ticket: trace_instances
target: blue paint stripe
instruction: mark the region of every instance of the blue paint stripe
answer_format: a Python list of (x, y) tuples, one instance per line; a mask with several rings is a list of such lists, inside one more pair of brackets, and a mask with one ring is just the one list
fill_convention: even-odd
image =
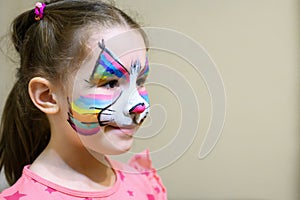
[(121, 71), (108, 60), (107, 60), (106, 56), (102, 54), (101, 57), (100, 62), (97, 62), (101, 65), (110, 73), (115, 75), (120, 78), (124, 77), (125, 76), (122, 71)]
[(75, 127), (78, 127), (82, 129), (88, 129), (86, 130), (90, 129), (93, 129), (99, 127), (99, 123), (98, 122), (84, 123), (83, 123), (79, 121), (73, 117), (70, 118), (72, 118), (72, 122), (77, 126)]
[(149, 104), (149, 96), (147, 95), (141, 95), (142, 98), (146, 100), (144, 101), (147, 101)]

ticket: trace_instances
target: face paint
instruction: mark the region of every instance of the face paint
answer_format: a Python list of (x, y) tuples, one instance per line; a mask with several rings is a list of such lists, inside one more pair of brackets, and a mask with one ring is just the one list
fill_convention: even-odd
[(102, 91), (108, 94), (95, 94), (89, 93), (86, 95), (80, 95), (80, 97), (69, 103), (68, 121), (74, 130), (83, 135), (92, 135), (98, 133), (102, 126), (110, 125), (117, 126), (127, 126), (138, 125), (147, 115), (149, 107), (149, 101), (147, 91), (143, 86), (139, 86), (139, 80), (141, 80), (141, 84), (143, 84), (149, 72), (148, 59), (146, 58), (145, 66), (141, 72), (140, 62), (138, 61), (133, 62), (129, 71), (124, 66), (105, 46), (103, 40), (99, 45), (101, 51), (88, 82), (91, 86), (91, 88), (103, 87), (107, 82), (111, 80), (119, 82), (120, 79), (124, 79), (127, 86), (121, 87), (118, 84), (116, 90), (114, 86)]
[(119, 78), (124, 78), (129, 81), (129, 73), (127, 70), (109, 50), (105, 48), (105, 46), (103, 40), (101, 44), (99, 41), (99, 47), (101, 48), (102, 52), (101, 52), (93, 71), (93, 72), (90, 78), (90, 82), (96, 84), (100, 81), (106, 80), (109, 77), (113, 77), (115, 76)]
[(69, 103), (69, 111), (68, 115), (69, 117), (68, 122), (70, 123), (74, 130), (75, 130), (79, 133), (85, 135), (91, 135), (99, 132), (100, 129), (98, 121), (98, 113), (101, 112), (101, 108), (103, 108), (110, 104), (113, 100), (114, 99), (111, 95), (97, 94), (88, 94), (90, 95), (80, 96), (78, 99), (71, 103)]
[[(142, 85), (145, 81), (145, 80), (147, 77), (149, 73), (149, 70), (148, 57), (146, 57), (145, 67), (143, 69), (140, 73), (138, 82), (142, 77), (142, 83), (143, 81)], [(148, 93), (145, 87), (141, 88), (139, 88), (138, 91), (141, 97), (146, 100), (146, 101), (149, 105), (149, 100)]]
[(138, 91), (140, 96), (144, 99), (145, 99), (146, 103), (147, 101), (149, 105), (149, 99), (147, 90), (144, 88), (143, 89), (139, 89)]
[(140, 76), (148, 76), (149, 72), (149, 65), (148, 60), (148, 56), (146, 56), (146, 59), (145, 66), (141, 72), (140, 71)]

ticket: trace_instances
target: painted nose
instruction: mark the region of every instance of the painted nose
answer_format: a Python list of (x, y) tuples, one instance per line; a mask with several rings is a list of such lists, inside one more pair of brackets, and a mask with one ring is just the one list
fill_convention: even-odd
[(145, 111), (146, 108), (144, 103), (140, 103), (136, 105), (129, 110), (129, 113), (132, 114), (139, 114)]

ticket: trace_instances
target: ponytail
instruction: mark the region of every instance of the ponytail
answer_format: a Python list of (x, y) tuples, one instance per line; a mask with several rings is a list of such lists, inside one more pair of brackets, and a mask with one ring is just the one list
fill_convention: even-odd
[(94, 24), (101, 31), (101, 24), (104, 29), (117, 25), (139, 30), (146, 41), (146, 37), (139, 25), (123, 12), (115, 7), (100, 0), (96, 1), (84, 0), (49, 0), (43, 12), (44, 16), (39, 20), (35, 20), (35, 14), (34, 9), (25, 12), (19, 15), (13, 22), (11, 27), (12, 31), (12, 41), (16, 50), (20, 56), (20, 66), (17, 76), (17, 80), (7, 99), (2, 116), (0, 127), (0, 169), (4, 168), (5, 173), (8, 183), (12, 185), (21, 176), (23, 167), (26, 165), (31, 164), (44, 149), (48, 143), (50, 138), (50, 125), (46, 114), (40, 111), (32, 102), (28, 92), (28, 83), (34, 77), (44, 77), (51, 81), (57, 81), (61, 83), (68, 79), (67, 75), (80, 67), (79, 63), (88, 55), (86, 42), (94, 30), (90, 30), (89, 25)]
[(19, 80), (12, 89), (6, 101), (2, 116), (0, 128), (0, 169), (4, 167), (6, 179), (10, 185), (14, 184), (21, 175), (23, 167), (33, 162), (35, 158), (39, 155), (49, 142), (50, 134), (50, 129), (48, 120), (45, 114), (36, 108), (30, 99), (27, 90), (27, 84), (23, 83)]

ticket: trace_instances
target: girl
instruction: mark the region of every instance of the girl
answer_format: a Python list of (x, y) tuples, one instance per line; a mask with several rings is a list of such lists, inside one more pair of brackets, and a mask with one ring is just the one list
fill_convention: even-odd
[(166, 191), (159, 177), (151, 166), (147, 150), (144, 154), (134, 156), (127, 165), (109, 159), (106, 155), (123, 153), (129, 150), (133, 141), (133, 136), (146, 116), (149, 108), (148, 97), (144, 85), (149, 69), (146, 52), (147, 42), (146, 37), (139, 25), (123, 12), (115, 7), (100, 1), (82, 0), (53, 0), (47, 3), (37, 3), (35, 9), (25, 12), (16, 18), (12, 25), (13, 30), (12, 39), (15, 47), (20, 56), (20, 67), (17, 74), (17, 81), (9, 95), (3, 113), (1, 125), (0, 156), (0, 169), (4, 167), (6, 177), (11, 187), (0, 194), (0, 199), (41, 200), (66, 199), (70, 200), (127, 199), (151, 200), (158, 199), (166, 199)]

